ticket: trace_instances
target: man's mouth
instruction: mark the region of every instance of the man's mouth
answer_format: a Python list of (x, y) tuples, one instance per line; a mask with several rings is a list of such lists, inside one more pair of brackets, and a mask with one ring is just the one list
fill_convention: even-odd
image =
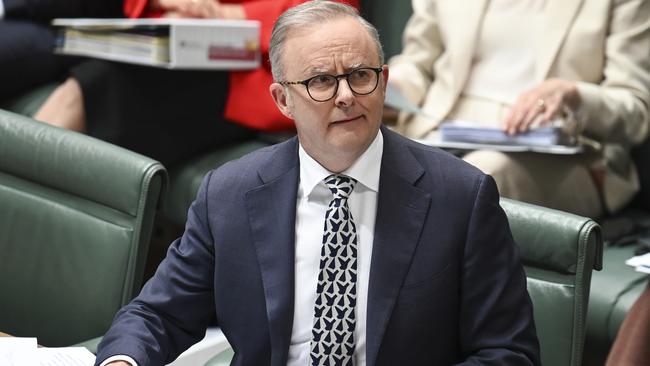
[(334, 124), (341, 124), (355, 121), (361, 118), (362, 116), (363, 115), (359, 115), (350, 118), (338, 120), (331, 122)]

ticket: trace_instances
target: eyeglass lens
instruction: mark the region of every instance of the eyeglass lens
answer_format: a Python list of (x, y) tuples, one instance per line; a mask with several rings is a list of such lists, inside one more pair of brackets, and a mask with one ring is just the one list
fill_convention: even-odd
[[(348, 74), (344, 75), (350, 88), (354, 93), (362, 95), (372, 93), (378, 84), (378, 73), (374, 70), (370, 68), (361, 68), (352, 71)], [(336, 94), (338, 87), (338, 78), (332, 75), (319, 75), (309, 80), (307, 87), (308, 92), (312, 98), (318, 101), (325, 101), (331, 99)], [(338, 77), (343, 77), (342, 75)]]

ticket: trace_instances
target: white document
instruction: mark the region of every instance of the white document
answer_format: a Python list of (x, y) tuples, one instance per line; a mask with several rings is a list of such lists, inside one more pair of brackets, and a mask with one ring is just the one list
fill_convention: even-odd
[(37, 338), (0, 337), (0, 365), (5, 366), (93, 366), (95, 361), (95, 356), (84, 347), (71, 347), (55, 348), (37, 347)]
[(421, 115), (427, 118), (433, 119), (434, 117), (424, 111), (417, 105), (407, 98), (389, 79), (387, 86), (386, 95), (384, 103), (385, 105), (401, 111)]
[(650, 274), (650, 267), (646, 266), (639, 266), (634, 269), (638, 272)]
[(14, 355), (14, 364), (11, 366), (21, 366), (25, 365), (36, 366), (93, 366), (95, 361), (95, 356), (84, 347), (44, 348), (37, 348), (31, 351), (18, 353)]
[(637, 272), (650, 273), (650, 253), (646, 253), (646, 254), (638, 256), (633, 257), (625, 261), (625, 263), (630, 266), (635, 268)]
[(0, 337), (0, 365), (20, 365), (14, 362), (16, 355), (19, 355), (25, 352), (31, 352), (37, 348), (37, 342), (36, 338), (7, 337)]
[(560, 145), (538, 146), (513, 145), (503, 144), (488, 144), (468, 142), (445, 141), (441, 139), (439, 135), (432, 134), (426, 138), (428, 139), (415, 139), (415, 141), (426, 145), (438, 147), (444, 149), (471, 150), (493, 150), (505, 152), (529, 152), (564, 155), (570, 155), (582, 153), (584, 149), (583, 145), (570, 146)]

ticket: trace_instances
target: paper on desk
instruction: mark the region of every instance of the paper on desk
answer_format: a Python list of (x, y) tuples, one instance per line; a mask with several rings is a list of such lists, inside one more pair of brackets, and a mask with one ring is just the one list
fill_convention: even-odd
[(24, 352), (29, 352), (35, 350), (37, 347), (37, 342), (36, 338), (10, 337), (0, 337), (0, 365), (19, 365), (14, 362), (15, 355)]
[(630, 266), (635, 267), (635, 268), (637, 272), (650, 273), (650, 253), (646, 253), (646, 254), (638, 256), (633, 257), (627, 260), (626, 261), (625, 263)]
[(81, 347), (47, 348), (38, 348), (36, 338), (1, 337), (0, 340), (0, 365), (5, 366), (90, 366), (94, 365), (95, 360), (95, 356), (85, 348)]

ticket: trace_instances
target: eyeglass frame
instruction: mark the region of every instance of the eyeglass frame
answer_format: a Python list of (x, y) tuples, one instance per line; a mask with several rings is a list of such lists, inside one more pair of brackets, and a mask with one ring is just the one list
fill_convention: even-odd
[[(376, 68), (372, 67), (362, 67), (356, 68), (346, 73), (336, 75), (328, 74), (319, 74), (304, 80), (298, 81), (277, 81), (278, 84), (283, 85), (304, 85), (308, 94), (313, 101), (320, 102), (326, 102), (334, 98), (337, 94), (340, 81), (344, 77), (351, 91), (357, 95), (368, 95), (374, 92), (379, 84), (379, 74), (384, 70), (384, 66)], [(323, 100), (318, 100), (314, 98), (311, 94), (308, 85), (313, 79), (324, 76), (328, 76), (336, 78), (336, 82), (332, 96), (327, 99)], [(372, 90), (366, 93), (359, 93), (354, 90), (350, 84), (348, 78), (355, 72), (366, 69), (371, 70), (375, 72), (377, 76), (375, 85)]]

